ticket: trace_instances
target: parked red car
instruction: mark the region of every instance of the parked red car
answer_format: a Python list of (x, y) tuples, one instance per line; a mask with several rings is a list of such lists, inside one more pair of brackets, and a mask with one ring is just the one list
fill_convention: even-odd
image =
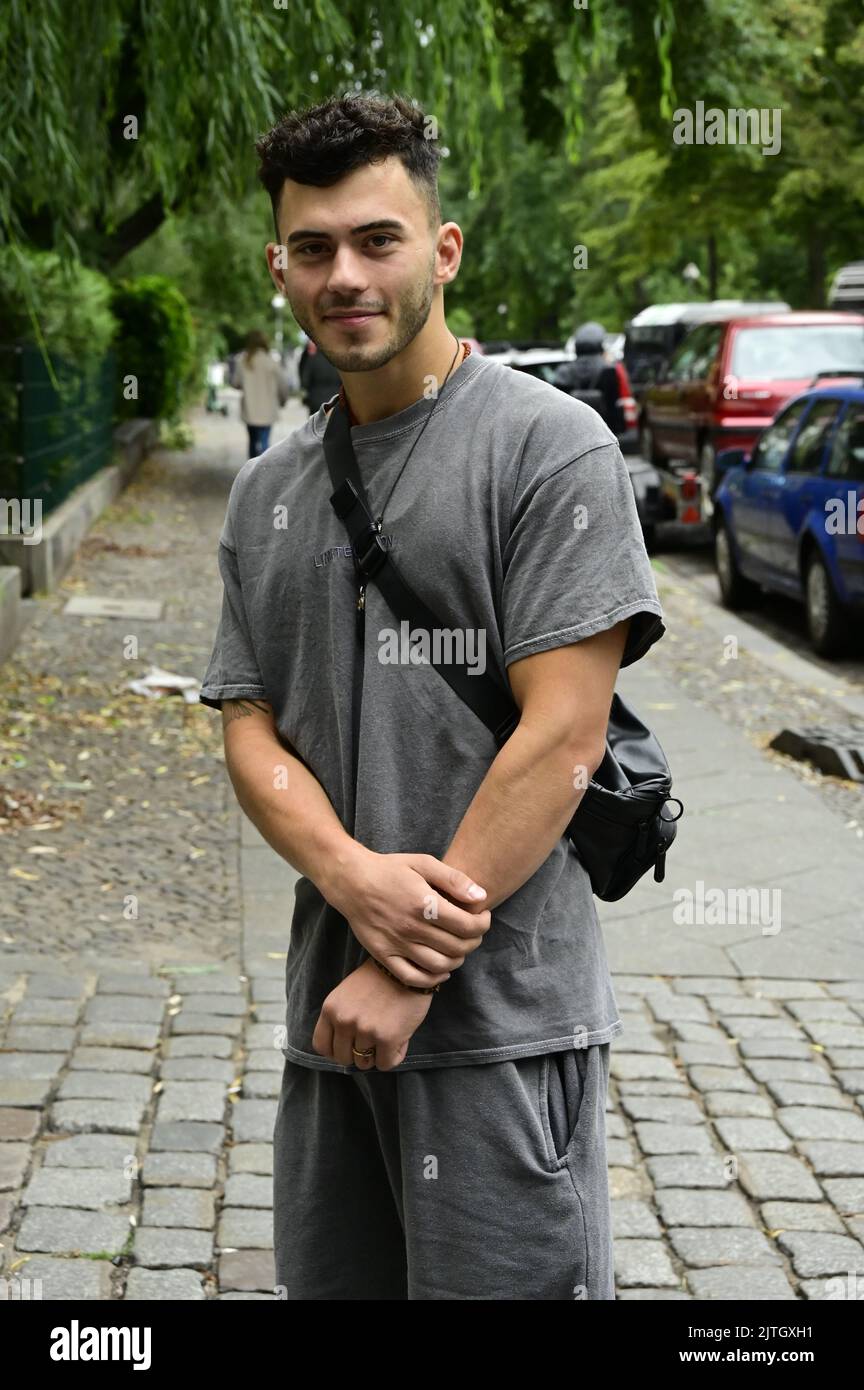
[(749, 449), (786, 400), (808, 388), (820, 374), (828, 378), (833, 370), (864, 369), (864, 315), (829, 311), (776, 313), (706, 321), (691, 329), (643, 397), (640, 425), (641, 454), (659, 468), (672, 457), (697, 465), (700, 472), (703, 518), (710, 516), (716, 483), (715, 458), (720, 449), (734, 447)]

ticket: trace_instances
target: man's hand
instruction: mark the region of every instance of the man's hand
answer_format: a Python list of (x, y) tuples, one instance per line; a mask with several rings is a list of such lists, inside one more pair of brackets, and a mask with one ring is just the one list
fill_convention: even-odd
[(354, 934), (367, 951), (407, 985), (432, 985), (443, 982), (480, 945), (491, 924), (491, 912), (481, 909), (486, 890), (478, 889), (469, 876), (426, 854), (378, 854), (358, 845), (334, 864), (323, 895), (349, 923)]
[[(434, 995), (411, 991), (388, 979), (372, 961), (366, 961), (349, 975), (326, 997), (312, 1037), (312, 1046), (317, 1053), (343, 1065), (354, 1065), (363, 1070), (391, 1070), (405, 1058), (411, 1037), (426, 1016)], [(376, 1052), (369, 1058), (355, 1057), (352, 1049), (362, 1052), (373, 1046)]]

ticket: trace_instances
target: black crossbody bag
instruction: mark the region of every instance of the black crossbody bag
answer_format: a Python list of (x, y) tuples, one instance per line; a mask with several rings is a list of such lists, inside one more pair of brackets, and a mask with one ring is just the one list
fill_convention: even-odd
[[(672, 778), (668, 763), (657, 739), (616, 691), (611, 702), (604, 759), (590, 780), (566, 833), (588, 874), (594, 894), (605, 901), (618, 901), (652, 867), (656, 883), (664, 881), (666, 853), (674, 839), (684, 804), (671, 795)], [(401, 575), (380, 534), (380, 525), (372, 519), (351, 440), (349, 420), (338, 402), (330, 413), (323, 440), (325, 457), (333, 491), (329, 501), (349, 535), (356, 573), (365, 583), (374, 580), (397, 620), (409, 622), (409, 629), (431, 631), (455, 626), (442, 623)], [(492, 733), (500, 750), (521, 716), (510, 692), (488, 673), (470, 674), (467, 665), (429, 660), (431, 664)], [(675, 817), (664, 814), (668, 802), (676, 802), (680, 810)]]

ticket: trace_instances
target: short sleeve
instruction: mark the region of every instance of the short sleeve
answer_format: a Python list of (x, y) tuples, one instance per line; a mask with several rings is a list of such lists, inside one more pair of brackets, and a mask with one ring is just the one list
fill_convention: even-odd
[(267, 695), (255, 656), (242, 595), (236, 552), (220, 538), (218, 560), (224, 588), (221, 614), (211, 655), (199, 695), (199, 701), (220, 710), (223, 699), (249, 698), (267, 699)]
[(617, 443), (601, 444), (549, 474), (516, 501), (503, 557), (502, 622), (505, 666), (534, 653), (577, 642), (632, 618), (621, 666), (628, 666), (644, 655), (664, 633), (663, 613), (645, 545), (628, 470)]

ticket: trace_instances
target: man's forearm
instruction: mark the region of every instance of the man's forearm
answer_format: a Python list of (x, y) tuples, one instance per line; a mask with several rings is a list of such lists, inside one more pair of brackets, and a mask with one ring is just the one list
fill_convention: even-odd
[(547, 732), (519, 725), (499, 752), (469, 806), (442, 860), (464, 871), (488, 889), (483, 907), (493, 909), (517, 891), (547, 858), (577, 810), (589, 778), (599, 764), (599, 758), (550, 739)]
[(226, 746), (226, 765), (240, 806), (270, 845), (299, 872), (312, 881), (325, 897), (334, 872), (361, 848), (343, 827), (323, 788), (307, 767), (266, 728), (251, 727), (243, 730), (243, 737)]

